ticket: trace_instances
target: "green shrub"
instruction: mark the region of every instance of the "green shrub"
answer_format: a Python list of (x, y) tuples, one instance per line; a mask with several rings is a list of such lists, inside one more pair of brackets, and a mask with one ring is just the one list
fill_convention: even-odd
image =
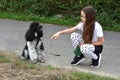
[(68, 18), (72, 18), (76, 21), (80, 20), (78, 18), (80, 15), (80, 11), (84, 6), (91, 5), (96, 8), (97, 14), (97, 19), (102, 25), (107, 26), (117, 26), (113, 24), (115, 24), (119, 25), (120, 23), (119, 24), (120, 16), (120, 6), (119, 8), (120, 1), (118, 0), (106, 0), (108, 1), (102, 0), (0, 0), (0, 11), (6, 11), (19, 12), (23, 13), (27, 15), (34, 15), (50, 17), (58, 14), (62, 15), (64, 18), (64, 19)]

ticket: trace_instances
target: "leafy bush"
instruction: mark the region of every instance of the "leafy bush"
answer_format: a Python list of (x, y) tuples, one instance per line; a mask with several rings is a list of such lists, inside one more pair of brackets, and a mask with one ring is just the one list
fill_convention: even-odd
[(120, 22), (119, 24), (120, 16), (120, 6), (119, 8), (120, 1), (118, 0), (106, 0), (108, 1), (102, 0), (0, 0), (0, 10), (3, 11), (4, 11), (21, 12), (28, 15), (33, 15), (46, 16), (48, 17), (53, 16), (59, 14), (63, 16), (65, 18), (63, 19), (69, 18), (73, 18), (73, 19), (78, 21), (78, 17), (80, 16), (80, 11), (84, 6), (91, 5), (97, 10), (97, 19), (102, 25), (107, 26), (117, 26), (113, 24), (118, 24), (119, 26)]

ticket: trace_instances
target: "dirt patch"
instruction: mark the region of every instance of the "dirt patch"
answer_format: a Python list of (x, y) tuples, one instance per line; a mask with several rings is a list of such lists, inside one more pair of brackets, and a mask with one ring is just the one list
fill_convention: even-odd
[(53, 80), (58, 79), (63, 77), (63, 75), (67, 72), (62, 71), (62, 73), (59, 69), (57, 70), (47, 70), (40, 68), (42, 69), (38, 68), (40, 69), (26, 69), (22, 67), (21, 68), (14, 65), (15, 64), (4, 63), (0, 63), (0, 79), (3, 80)]
[(19, 59), (17, 54), (16, 56), (14, 53), (10, 53), (2, 51), (0, 51), (0, 80), (59, 80), (57, 79), (62, 78), (65, 76), (63, 75), (67, 73), (67, 71), (50, 67), (51, 66), (45, 66), (32, 64), (30, 61), (24, 61)]

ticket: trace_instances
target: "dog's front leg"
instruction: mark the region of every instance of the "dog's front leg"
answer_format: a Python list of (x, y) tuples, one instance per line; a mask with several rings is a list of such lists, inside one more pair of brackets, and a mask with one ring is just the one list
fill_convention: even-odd
[(44, 57), (45, 53), (44, 55), (44, 46), (42, 41), (39, 41), (37, 45), (37, 50), (39, 61), (43, 63), (45, 62)]
[(37, 53), (36, 51), (34, 42), (30, 41), (27, 41), (28, 50), (29, 52), (30, 60), (34, 63), (36, 63), (38, 58)]

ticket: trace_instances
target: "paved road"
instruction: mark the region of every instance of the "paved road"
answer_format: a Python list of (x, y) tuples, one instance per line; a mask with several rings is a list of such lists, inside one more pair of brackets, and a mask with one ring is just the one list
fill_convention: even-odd
[[(45, 48), (46, 59), (46, 63), (47, 63), (56, 67), (63, 68), (75, 69), (80, 71), (93, 73), (96, 74), (106, 76), (118, 77), (120, 78), (120, 42), (120, 33), (118, 32), (112, 32), (104, 31), (105, 41), (104, 49), (102, 53), (102, 57), (101, 66), (98, 68), (93, 68), (89, 66), (89, 63), (90, 59), (88, 58), (86, 58), (84, 62), (77, 66), (74, 66), (69, 63), (73, 60), (72, 59), (74, 54), (73, 55), (73, 50), (72, 45), (70, 40), (70, 36), (69, 34), (63, 35), (60, 36), (59, 39), (55, 40), (50, 40), (50, 37), (56, 32), (60, 30), (62, 30), (68, 28), (67, 26), (60, 26), (49, 24), (40, 24), (44, 26), (43, 31), (44, 29), (44, 37), (42, 38), (44, 42)], [(14, 52), (19, 54), (21, 53), (25, 43), (24, 36), (25, 33), (28, 28), (31, 21), (26, 22), (20, 21), (11, 20), (5, 19), (0, 19), (0, 49), (3, 50), (11, 52)], [(60, 54), (59, 58), (58, 56), (51, 55), (51, 53), (54, 54)]]

